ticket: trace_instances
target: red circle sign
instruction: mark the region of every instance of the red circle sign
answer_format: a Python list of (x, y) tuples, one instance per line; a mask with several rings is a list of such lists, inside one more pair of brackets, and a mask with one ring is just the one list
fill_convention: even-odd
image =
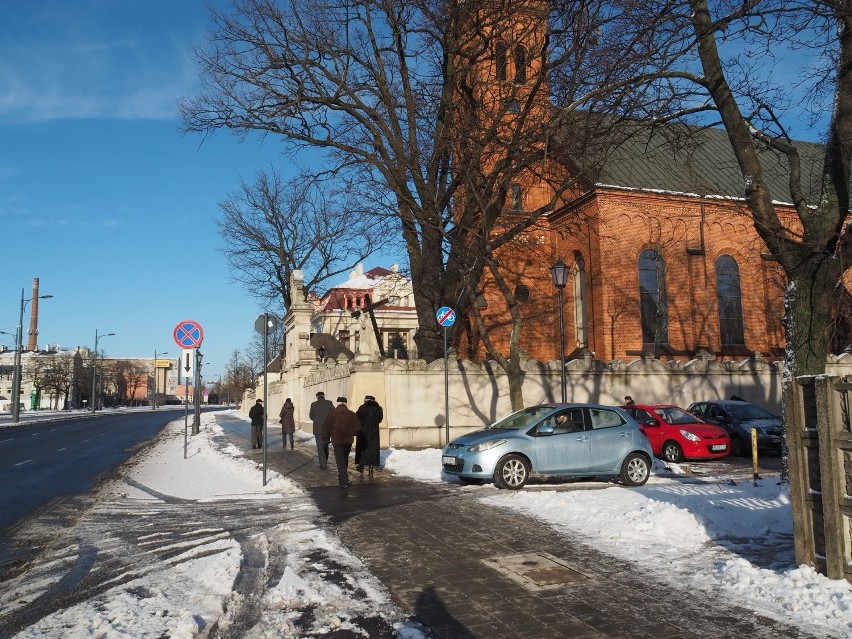
[(203, 331), (201, 325), (197, 322), (190, 320), (186, 320), (181, 322), (175, 327), (173, 336), (176, 343), (183, 349), (191, 349), (200, 346), (203, 340)]

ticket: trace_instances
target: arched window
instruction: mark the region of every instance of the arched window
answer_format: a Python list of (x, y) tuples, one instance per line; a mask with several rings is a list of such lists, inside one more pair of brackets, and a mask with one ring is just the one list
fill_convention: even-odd
[(514, 57), (515, 73), (514, 82), (517, 84), (525, 84), (527, 81), (527, 53), (525, 48), (521, 45), (516, 45), (514, 48)]
[(640, 304), (643, 344), (658, 343), (668, 343), (667, 309), (665, 285), (665, 264), (663, 259), (656, 250), (646, 249), (640, 254), (639, 263)]
[(588, 348), (587, 309), (586, 278), (584, 258), (578, 252), (575, 256), (575, 261), (573, 270), (574, 318), (576, 342), (578, 348)]
[(517, 211), (522, 211), (522, 187), (516, 183), (511, 186), (511, 192), (512, 202), (511, 206), (512, 210)]
[(508, 48), (506, 44), (502, 42), (498, 42), (496, 45), (496, 79), (499, 81), (505, 81), (507, 78), (507, 62)]
[(720, 332), (721, 345), (744, 345), (744, 338), (741, 290), (739, 269), (736, 261), (731, 255), (722, 255), (716, 261), (716, 279)]

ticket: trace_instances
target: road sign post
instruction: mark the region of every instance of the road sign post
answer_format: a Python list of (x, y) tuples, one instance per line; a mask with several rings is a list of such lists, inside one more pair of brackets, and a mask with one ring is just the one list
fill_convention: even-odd
[(255, 330), (263, 336), (263, 376), (264, 380), (263, 395), (263, 402), (264, 406), (263, 413), (263, 479), (263, 486), (266, 486), (267, 480), (267, 424), (268, 418), (266, 404), (267, 406), (267, 372), (268, 364), (267, 360), (268, 346), (268, 334), (276, 332), (278, 325), (278, 318), (267, 313), (264, 313), (256, 318), (255, 325)]
[(444, 329), (444, 360), (445, 394), (445, 445), (449, 443), (450, 432), (449, 419), (449, 400), (448, 377), (448, 328), (454, 324), (456, 317), (455, 311), (449, 307), (441, 307), (436, 314), (438, 322)]
[[(200, 365), (200, 354), (197, 350), (203, 341), (203, 330), (200, 324), (193, 320), (183, 320), (176, 325), (173, 332), (174, 341), (183, 351), (180, 366), (184, 368), (185, 404), (185, 435), (184, 458), (187, 458), (188, 436), (188, 388), (193, 359), (193, 349), (195, 349), (198, 360), (196, 376), (198, 376)], [(193, 434), (197, 434), (200, 421), (197, 410), (193, 427)], [(196, 381), (195, 386), (197, 391), (198, 382)]]

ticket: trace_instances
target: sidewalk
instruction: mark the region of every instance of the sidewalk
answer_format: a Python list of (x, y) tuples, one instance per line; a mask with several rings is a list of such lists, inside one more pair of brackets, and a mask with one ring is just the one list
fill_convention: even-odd
[[(596, 551), (592, 541), (557, 532), (545, 524), (482, 503), (454, 484), (429, 485), (383, 471), (370, 478), (350, 468), (351, 488), (339, 489), (333, 462), (327, 470), (319, 470), (312, 438), (298, 443), (295, 450), (283, 450), (271, 427), (267, 456), (268, 467), (297, 482), (307, 490), (339, 538), (389, 590), (401, 608), (410, 612), (439, 639), (556, 639), (649, 638), (686, 639), (756, 639), (813, 637), (802, 630), (686, 589), (679, 590), (656, 582), (639, 567)], [(251, 451), (246, 434), (226, 430), (226, 441), (244, 450), (244, 455), (261, 460), (262, 451)]]

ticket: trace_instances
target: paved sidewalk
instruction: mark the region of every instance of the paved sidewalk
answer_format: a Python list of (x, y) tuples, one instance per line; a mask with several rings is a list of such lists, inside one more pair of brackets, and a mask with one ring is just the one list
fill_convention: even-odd
[[(628, 639), (741, 639), (806, 638), (815, 636), (706, 594), (662, 585), (640, 567), (599, 552), (572, 533), (560, 533), (536, 520), (483, 504), (454, 484), (424, 484), (381, 470), (373, 478), (350, 469), (351, 487), (342, 491), (338, 486), (333, 462), (327, 470), (319, 470), (312, 438), (297, 443), (296, 450), (284, 450), (270, 431), (268, 467), (301, 484), (312, 496), (343, 543), (381, 580), (403, 610), (409, 611), (439, 639)], [(226, 429), (226, 439), (260, 461), (262, 451), (250, 451), (246, 429)]]

